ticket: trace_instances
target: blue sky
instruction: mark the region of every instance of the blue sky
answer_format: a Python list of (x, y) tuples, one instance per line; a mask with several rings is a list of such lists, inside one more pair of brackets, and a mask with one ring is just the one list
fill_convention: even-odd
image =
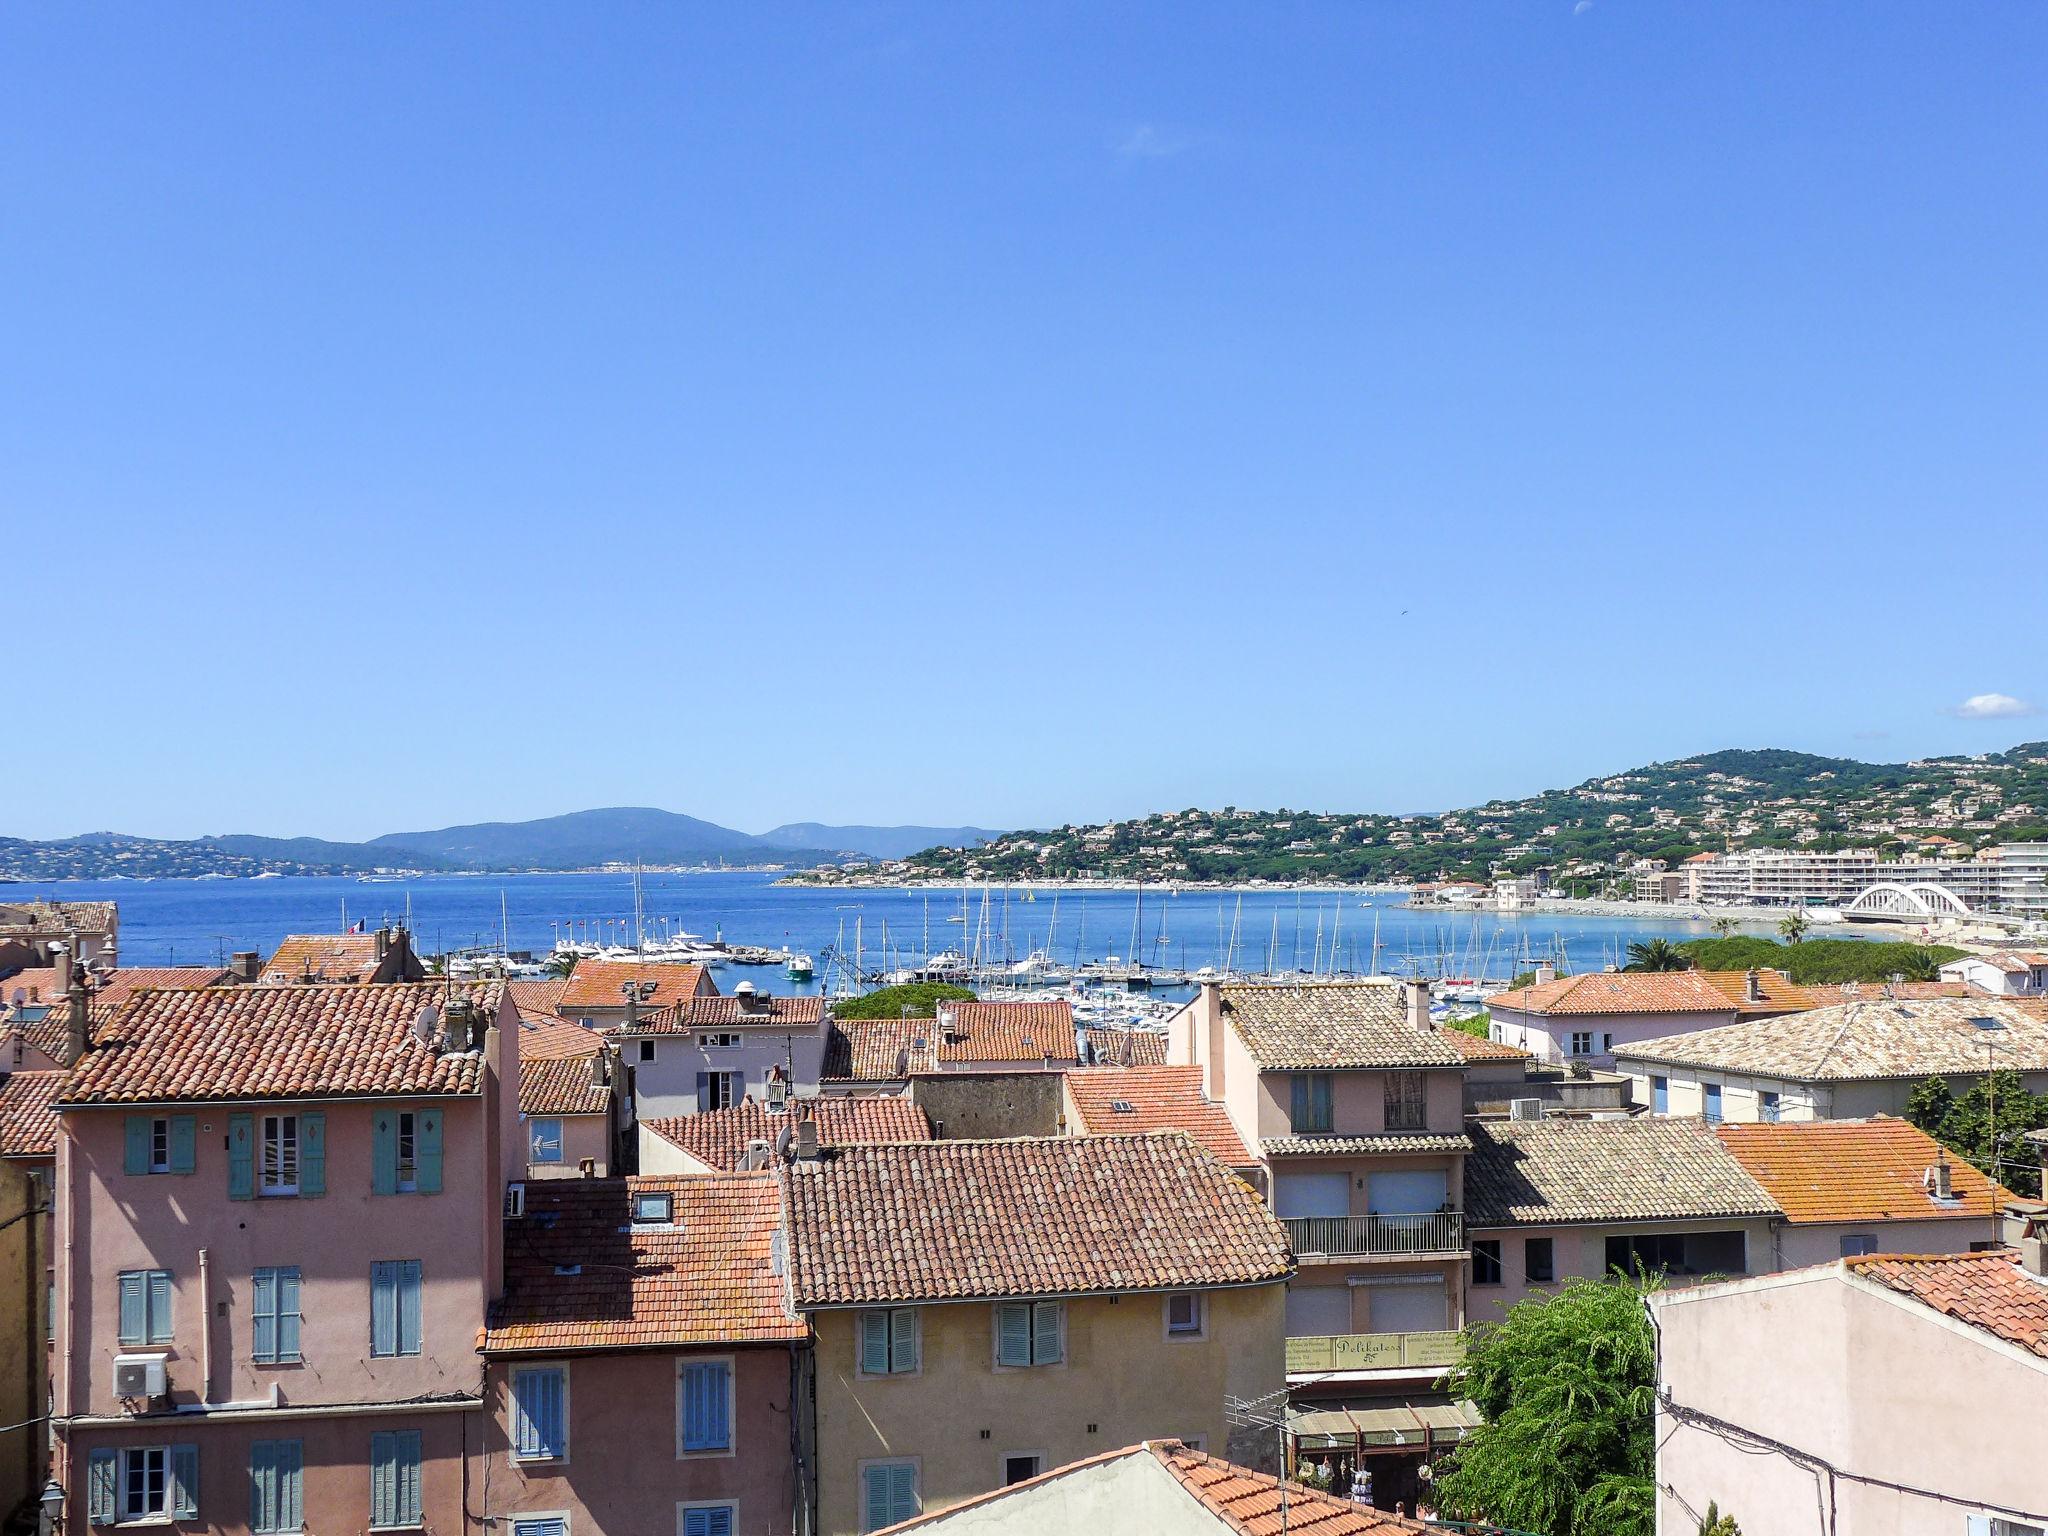
[(0, 476), (15, 740), (0, 771), (0, 833), (272, 831), (341, 836), (612, 804), (659, 804), (757, 831), (785, 819), (1040, 824), (1207, 803), (1396, 810), (1446, 807), (1716, 747), (1774, 745), (1888, 760), (2048, 737), (2048, 647), (2038, 571), (2048, 467), (2048, 158), (2048, 7), (1539, 2), (1507, 5), (15, 6), (0, 14)]

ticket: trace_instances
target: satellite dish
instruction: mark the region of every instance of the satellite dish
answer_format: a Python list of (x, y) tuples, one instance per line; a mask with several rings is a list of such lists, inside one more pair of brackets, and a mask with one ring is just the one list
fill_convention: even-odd
[(440, 1019), (440, 1012), (434, 1005), (428, 1004), (421, 1008), (415, 1018), (413, 1028), (415, 1037), (423, 1043), (431, 1043)]
[(775, 1155), (779, 1160), (787, 1157), (794, 1133), (792, 1125), (785, 1124), (778, 1133), (775, 1142)]
[(18, 986), (12, 990), (11, 999), (12, 1004), (18, 1007), (27, 1001), (27, 993), (25, 988)]

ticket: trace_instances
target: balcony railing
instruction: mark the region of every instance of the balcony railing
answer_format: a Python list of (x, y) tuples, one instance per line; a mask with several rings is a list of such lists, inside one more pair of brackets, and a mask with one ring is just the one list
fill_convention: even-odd
[(1462, 1215), (1445, 1213), (1286, 1218), (1283, 1222), (1296, 1255), (1335, 1257), (1393, 1256), (1461, 1252), (1464, 1246)]
[(1412, 1368), (1448, 1369), (1459, 1364), (1461, 1355), (1458, 1331), (1435, 1331), (1289, 1337), (1286, 1342), (1286, 1371), (1295, 1374), (1342, 1370)]

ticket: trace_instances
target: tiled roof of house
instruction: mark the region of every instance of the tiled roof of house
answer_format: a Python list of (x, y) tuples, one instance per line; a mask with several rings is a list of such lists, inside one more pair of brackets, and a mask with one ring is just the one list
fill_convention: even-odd
[(1385, 979), (1293, 985), (1225, 985), (1218, 988), (1218, 1005), (1254, 1060), (1263, 1069), (1384, 1068), (1463, 1065), (1465, 1057), (1436, 1030), (1420, 1030), (1410, 1022), (1401, 984)]
[(792, 1101), (790, 1110), (773, 1110), (761, 1100), (748, 1099), (731, 1107), (687, 1116), (642, 1121), (645, 1127), (712, 1168), (729, 1171), (737, 1166), (750, 1140), (765, 1140), (772, 1146), (781, 1132), (807, 1111), (816, 1123), (821, 1146), (931, 1140), (930, 1123), (923, 1109), (907, 1098), (879, 1095), (825, 1096)]
[[(1671, 1063), (1794, 1081), (1851, 1081), (1984, 1072), (1989, 1038), (1995, 1045), (1997, 1065), (2023, 1072), (2048, 1071), (2048, 1017), (2011, 1001), (1985, 996), (1962, 999), (1896, 1000), (1879, 997), (1617, 1046), (1616, 1059)], [(1971, 1020), (1990, 1019), (2000, 1027), (1986, 1031)]]
[[(506, 1225), (504, 1297), (493, 1305), (480, 1345), (488, 1353), (548, 1353), (613, 1348), (648, 1348), (791, 1341), (806, 1337), (806, 1325), (787, 1311), (775, 1252), (781, 1205), (776, 1179), (770, 1174), (723, 1175), (529, 1181), (523, 1218)], [(673, 1219), (666, 1228), (634, 1225), (632, 1195), (642, 1192), (671, 1194)]]
[(568, 985), (569, 977), (552, 977), (509, 980), (506, 985), (515, 1007), (523, 1015), (546, 1015), (556, 1013), (559, 1002)]
[(945, 1064), (1039, 1062), (1049, 1055), (1056, 1063), (1076, 1061), (1074, 1023), (1070, 1005), (1064, 1000), (1045, 1002), (1006, 1002), (959, 1000), (939, 1004), (932, 1037), (938, 1061)]
[(61, 1002), (65, 996), (65, 987), (59, 980), (59, 971), (56, 966), (25, 968), (0, 981), (0, 1005), (12, 1004), (18, 1000), (25, 1003), (46, 1003)]
[(2035, 968), (2048, 966), (2048, 956), (2037, 951), (2019, 950), (1994, 950), (1963, 958), (1980, 960), (1993, 966), (2006, 975), (2023, 975)]
[(203, 966), (191, 967), (137, 967), (121, 966), (107, 973), (93, 993), (95, 1006), (119, 1005), (142, 988), (177, 990), (221, 985), (231, 980), (233, 973), (224, 967)]
[(841, 1147), (789, 1165), (785, 1175), (790, 1228), (792, 1293), (800, 1307), (1173, 1289), (1282, 1280), (1294, 1269), (1285, 1233), (1255, 1192), (1183, 1134), (1079, 1137)]
[(373, 933), (293, 935), (283, 940), (257, 976), (261, 984), (300, 984), (306, 982), (359, 983), (374, 975), (381, 964), (378, 935)]
[[(1715, 1133), (1752, 1177), (1769, 1193), (1792, 1224), (1960, 1218), (1982, 1221), (2001, 1206), (2007, 1195), (1970, 1164), (1947, 1155), (1938, 1143), (1905, 1120), (1880, 1115), (1867, 1120), (1719, 1124)], [(1953, 1200), (1935, 1201), (1924, 1184), (1925, 1170), (1939, 1160), (1950, 1163)]]
[(47, 1004), (25, 1004), (20, 1010), (7, 1010), (8, 1023), (0, 1028), (0, 1047), (12, 1052), (12, 1037), (17, 1035), (30, 1046), (54, 1060), (60, 1060), (68, 1045), (69, 1023), (69, 1003)]
[(611, 1097), (609, 1087), (593, 1082), (590, 1055), (521, 1060), (518, 1102), (519, 1113), (526, 1116), (558, 1116), (601, 1115), (607, 1112)]
[(1471, 1151), (1473, 1146), (1472, 1138), (1462, 1133), (1395, 1133), (1361, 1135), (1292, 1135), (1262, 1139), (1262, 1148), (1267, 1156), (1316, 1156), (1382, 1154), (1429, 1154)]
[(117, 923), (117, 905), (111, 901), (50, 901), (37, 899), (24, 902), (0, 901), (0, 936), (62, 936), (68, 929), (97, 934), (113, 931)]
[(1870, 1001), (1887, 993), (1897, 1000), (1922, 1000), (1948, 998), (1965, 998), (1980, 994), (1964, 980), (1895, 982), (1876, 986), (1865, 983), (1808, 984), (1806, 989), (1814, 1000), (1814, 1006), (1825, 1006), (1852, 1001)]
[(55, 1155), (58, 1119), (51, 1104), (68, 1076), (64, 1071), (16, 1071), (0, 1082), (0, 1157), (38, 1157)]
[[(1772, 1015), (1820, 1006), (1838, 1000), (1833, 996), (1793, 983), (1784, 971), (1759, 967), (1756, 971), (1730, 970), (1693, 972), (1735, 1005), (1738, 1018)], [(1752, 975), (1757, 998), (1750, 997)]]
[[(911, 1075), (939, 1070), (934, 1054), (940, 1025), (933, 1019), (834, 1020), (830, 1023), (821, 1077), (828, 1081), (876, 1082), (899, 1081)], [(1157, 1066), (1165, 1063), (1166, 1037), (1157, 1031), (1090, 1026), (1085, 1032), (1099, 1065)], [(1066, 1053), (1055, 1056), (1055, 1066), (1074, 1064), (1070, 1028)], [(952, 1071), (973, 1066), (974, 1059), (953, 1060)], [(985, 1062), (991, 1067), (1010, 1064), (996, 1057)], [(1042, 1054), (1013, 1060), (1042, 1061)]]
[(1167, 1036), (1162, 1032), (1152, 1029), (1087, 1026), (1083, 1033), (1092, 1050), (1095, 1065), (1136, 1067), (1163, 1066), (1166, 1062)]
[(1648, 1117), (1610, 1120), (1557, 1119), (1471, 1123), (1474, 1147), (1465, 1167), (1466, 1222), (1471, 1228), (1568, 1223), (1767, 1216), (1777, 1213), (1777, 1205), (1700, 1119)]
[(688, 1034), (702, 1029), (761, 1028), (770, 1031), (815, 1032), (826, 1011), (824, 998), (755, 993), (750, 997), (731, 995), (693, 996), (640, 1015), (632, 1029), (634, 1036)]
[(2038, 1356), (2048, 1358), (2048, 1285), (2027, 1273), (2011, 1249), (1990, 1252), (1925, 1256), (1867, 1255), (1842, 1261), (1850, 1272), (1911, 1297), (1942, 1314), (1981, 1329)]
[[(418, 1038), (413, 1027), (423, 1008), (445, 1009), (449, 989), (439, 982), (387, 985), (253, 986), (139, 992), (99, 1031), (59, 1101), (78, 1105), (188, 1101), (472, 1094), (481, 1091), (485, 1065), (478, 1051), (447, 1052)], [(453, 995), (470, 997), (487, 1022), (496, 1018), (502, 998), (501, 984), (456, 985)]]
[(639, 983), (641, 990), (637, 1005), (644, 1011), (663, 1008), (697, 994), (706, 979), (704, 969), (696, 964), (608, 961), (580, 958), (556, 1002), (556, 1010), (567, 1017), (588, 1011), (623, 1008), (627, 1001), (621, 989), (627, 982)]
[(1385, 1536), (1389, 1533), (1423, 1533), (1432, 1527), (1290, 1481), (1283, 1492), (1278, 1478), (1167, 1441), (1149, 1447), (1169, 1471), (1228, 1531), (1243, 1536)]
[(1670, 972), (1598, 972), (1558, 978), (1495, 995), (1488, 1000), (1488, 1008), (1542, 1015), (1698, 1013), (1732, 1011), (1732, 1000), (1694, 970)]
[(1529, 1061), (1534, 1059), (1531, 1052), (1504, 1042), (1478, 1037), (1454, 1028), (1444, 1028), (1441, 1036), (1468, 1061)]
[(545, 1016), (523, 1016), (520, 1021), (518, 1047), (522, 1061), (572, 1057), (588, 1057), (606, 1048), (605, 1038), (597, 1031), (572, 1021)]
[(1209, 1100), (1203, 1092), (1203, 1069), (1199, 1066), (1161, 1066), (1147, 1067), (1098, 1067), (1069, 1070), (1065, 1077), (1080, 1133), (1103, 1135), (1143, 1133), (1160, 1130), (1180, 1130), (1192, 1137), (1227, 1167), (1247, 1167), (1255, 1161), (1222, 1105)]

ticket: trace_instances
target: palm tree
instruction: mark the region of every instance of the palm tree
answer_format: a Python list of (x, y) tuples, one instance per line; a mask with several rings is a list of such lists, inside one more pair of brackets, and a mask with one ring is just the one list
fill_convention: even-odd
[(1810, 921), (1802, 911), (1794, 910), (1778, 923), (1778, 931), (1787, 943), (1796, 945), (1802, 941), (1811, 927)]
[(1627, 949), (1628, 963), (1625, 969), (1632, 972), (1674, 972), (1690, 969), (1691, 958), (1665, 938), (1655, 938), (1645, 942), (1632, 942)]
[(1698, 1536), (1741, 1536), (1740, 1527), (1732, 1515), (1721, 1514), (1715, 1502), (1710, 1500), (1705, 1516), (1698, 1525)]
[(1722, 916), (1713, 920), (1710, 926), (1716, 937), (1725, 939), (1733, 935), (1739, 927), (1738, 921), (1732, 917)]
[(550, 977), (566, 978), (573, 972), (578, 957), (571, 951), (556, 951), (546, 961), (544, 969)]

